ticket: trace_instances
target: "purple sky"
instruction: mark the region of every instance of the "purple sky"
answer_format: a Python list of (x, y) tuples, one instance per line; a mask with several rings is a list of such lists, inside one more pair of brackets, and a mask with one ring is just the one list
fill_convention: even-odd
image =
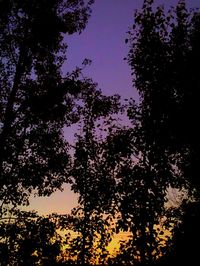
[[(127, 36), (126, 33), (133, 23), (133, 18), (134, 10), (141, 7), (143, 3), (143, 0), (96, 0), (93, 8), (93, 12), (85, 31), (80, 35), (76, 35), (68, 37), (68, 61), (66, 65), (67, 70), (74, 68), (81, 65), (81, 63), (85, 57), (91, 59), (93, 64), (84, 72), (90, 77), (96, 82), (97, 82), (104, 93), (109, 94), (118, 93), (124, 97), (134, 97), (134, 91), (131, 85), (130, 69), (127, 63), (123, 58), (127, 56), (128, 50), (128, 45), (125, 44), (125, 40)], [(155, 0), (155, 4), (163, 4), (168, 7), (178, 2), (178, 0)], [(200, 0), (187, 0), (188, 6), (196, 7), (200, 5)]]
[[(93, 7), (93, 12), (85, 31), (80, 35), (71, 36), (67, 38), (68, 46), (68, 60), (63, 71), (68, 71), (73, 69), (77, 66), (80, 66), (84, 58), (89, 58), (94, 62), (86, 69), (85, 74), (97, 82), (104, 93), (109, 94), (119, 93), (123, 97), (133, 97), (137, 95), (131, 85), (131, 80), (130, 69), (126, 62), (122, 59), (127, 56), (128, 46), (124, 43), (127, 36), (126, 32), (133, 22), (134, 9), (142, 7), (143, 0), (96, 0), (96, 1)], [(37, 210), (41, 213), (58, 212), (69, 212), (72, 206), (76, 206), (76, 197), (70, 190), (69, 186), (66, 186), (65, 192), (57, 192), (49, 198), (41, 198), (32, 200), (30, 208)], [(166, 7), (177, 4), (178, 0), (155, 0), (155, 4), (165, 4)], [(187, 0), (188, 7), (200, 7), (200, 0)]]
[(69, 38), (68, 42), (69, 46), (68, 51), (68, 64), (65, 66), (70, 69), (81, 64), (82, 60), (86, 57), (92, 60), (92, 65), (86, 69), (85, 73), (90, 77), (92, 77), (95, 82), (98, 82), (100, 88), (107, 94), (119, 93), (126, 96), (133, 96), (133, 91), (131, 88), (131, 79), (128, 64), (122, 59), (127, 55), (128, 49), (127, 45), (125, 45), (126, 33), (133, 20), (133, 15), (134, 9), (142, 4), (142, 0), (96, 0), (96, 1), (93, 7), (93, 12), (85, 31), (80, 35), (76, 35)]

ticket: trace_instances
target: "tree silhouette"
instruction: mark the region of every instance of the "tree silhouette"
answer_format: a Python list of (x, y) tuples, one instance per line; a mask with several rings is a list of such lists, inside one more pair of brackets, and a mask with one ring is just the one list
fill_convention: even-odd
[[(197, 48), (199, 41), (199, 11), (190, 12), (186, 10), (185, 1), (180, 1), (175, 9), (166, 14), (162, 7), (153, 8), (153, 0), (146, 0), (140, 13), (136, 11), (134, 29), (130, 33), (129, 37), (130, 51), (128, 55), (128, 62), (132, 68), (133, 83), (140, 95), (140, 102), (138, 107), (134, 105), (128, 109), (128, 116), (134, 121), (133, 146), (135, 153), (134, 164), (130, 161), (123, 171), (125, 179), (122, 183), (123, 191), (123, 211), (128, 227), (132, 222), (135, 229), (133, 233), (135, 241), (136, 253), (135, 258), (139, 252), (139, 260), (142, 265), (152, 264), (164, 251), (158, 250), (159, 246), (158, 236), (161, 236), (155, 229), (155, 225), (159, 223), (159, 219), (165, 212), (166, 191), (169, 186), (180, 189), (189, 188), (188, 194), (192, 194), (195, 186), (196, 197), (198, 198), (198, 172), (197, 163), (199, 159), (198, 152), (199, 142), (197, 136), (199, 130), (196, 122), (198, 118), (198, 108), (197, 99), (199, 83), (196, 68), (199, 52)], [(133, 184), (131, 188), (127, 187), (129, 183)]]
[[(143, 111), (146, 121), (146, 132), (145, 141), (153, 137), (159, 149), (163, 149), (160, 154), (167, 154), (171, 164), (175, 165), (180, 172), (178, 175), (183, 177), (183, 182), (188, 183), (196, 189), (198, 188), (198, 171), (197, 166), (199, 158), (198, 151), (198, 137), (199, 133), (196, 121), (198, 120), (198, 104), (197, 102), (199, 85), (198, 80), (197, 66), (199, 58), (199, 24), (199, 10), (187, 11), (185, 1), (180, 1), (176, 8), (171, 10), (166, 15), (161, 7), (153, 10), (153, 1), (145, 1), (145, 8), (142, 13), (137, 13), (136, 22), (140, 26), (140, 30), (133, 31), (130, 36), (131, 49), (128, 58), (129, 63), (134, 71), (134, 83), (140, 94), (143, 105)], [(137, 37), (134, 32), (138, 32), (139, 36)], [(180, 186), (177, 179), (175, 184)], [(144, 107), (146, 110), (144, 114)]]
[[(109, 133), (108, 130), (111, 125), (112, 118), (111, 116), (117, 112), (119, 108), (119, 96), (104, 96), (90, 80), (89, 83), (85, 83), (86, 89), (81, 96), (83, 107), (80, 113), (80, 132), (76, 134), (76, 138), (72, 170), (71, 174), (72, 178), (72, 188), (74, 192), (79, 193), (79, 205), (73, 212), (77, 218), (78, 225), (77, 223), (74, 230), (80, 233), (76, 239), (77, 259), (78, 264), (83, 265), (89, 265), (95, 257), (95, 260), (105, 264), (105, 258), (107, 254), (106, 247), (110, 239), (109, 226), (108, 220), (111, 218), (109, 212), (112, 205), (112, 194), (114, 194), (115, 181), (106, 159), (104, 147), (106, 141), (105, 136)], [(96, 252), (95, 250), (94, 246), (96, 246)]]
[[(119, 210), (121, 214), (121, 218), (118, 223), (119, 229), (130, 231), (132, 236), (130, 240), (124, 248), (127, 256), (123, 257), (122, 264), (127, 265), (127, 260), (134, 265), (151, 265), (161, 253), (162, 231), (159, 234), (158, 229), (161, 219), (165, 212), (166, 190), (173, 180), (171, 177), (176, 174), (168, 159), (167, 148), (165, 144), (166, 129), (167, 125), (163, 121), (162, 117), (168, 107), (169, 91), (165, 81), (166, 70), (168, 65), (168, 51), (166, 42), (166, 38), (167, 29), (164, 23), (165, 19), (164, 11), (160, 8), (157, 8), (154, 13), (152, 6), (153, 1), (145, 1), (141, 12), (136, 12), (134, 28), (130, 35), (129, 41), (130, 45), (130, 51), (128, 57), (128, 61), (131, 67), (133, 76), (133, 83), (140, 95), (140, 101), (138, 105), (132, 100), (128, 109), (128, 116), (132, 124), (132, 128), (122, 132), (118, 132), (118, 136), (114, 136), (115, 140), (116, 153), (121, 155), (121, 161), (118, 159), (119, 171), (118, 176)], [(122, 147), (119, 142), (124, 144)]]
[(62, 132), (64, 125), (72, 123), (78, 119), (73, 110), (74, 97), (79, 87), (78, 83), (72, 76), (62, 77), (61, 72), (61, 66), (64, 61), (67, 46), (64, 40), (65, 35), (80, 32), (84, 29), (91, 11), (90, 6), (92, 2), (83, 0), (73, 1), (48, 0), (20, 1), (0, 0), (0, 7), (1, 11), (0, 18), (0, 56), (1, 60), (0, 67), (0, 138), (0, 199), (3, 203), (26, 204), (28, 197), (32, 190), (37, 190), (39, 195), (49, 195), (56, 188), (60, 188), (69, 162), (68, 148)]

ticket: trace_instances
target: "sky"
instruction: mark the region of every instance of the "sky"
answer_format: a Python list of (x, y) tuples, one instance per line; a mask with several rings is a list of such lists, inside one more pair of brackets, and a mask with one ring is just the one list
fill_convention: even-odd
[[(127, 32), (133, 23), (134, 10), (141, 7), (143, 3), (143, 0), (96, 0), (93, 6), (93, 11), (85, 30), (81, 35), (76, 34), (72, 36), (67, 37), (68, 49), (68, 59), (63, 68), (64, 73), (68, 71), (73, 70), (76, 66), (80, 66), (85, 57), (92, 60), (92, 65), (87, 67), (84, 74), (93, 79), (98, 85), (102, 92), (108, 95), (119, 94), (124, 98), (137, 97), (137, 92), (132, 86), (130, 68), (127, 63), (123, 58), (127, 56), (128, 50), (128, 45), (124, 43), (127, 36)], [(63, 213), (70, 212), (71, 208), (76, 206), (77, 202), (77, 196), (71, 191), (69, 185), (64, 185), (64, 192), (57, 192), (48, 198), (31, 198), (31, 203), (28, 209), (35, 209), (41, 214), (45, 214), (54, 212)], [(166, 8), (177, 4), (178, 0), (155, 0), (156, 5), (164, 4)], [(187, 0), (188, 7), (200, 7), (200, 0)]]

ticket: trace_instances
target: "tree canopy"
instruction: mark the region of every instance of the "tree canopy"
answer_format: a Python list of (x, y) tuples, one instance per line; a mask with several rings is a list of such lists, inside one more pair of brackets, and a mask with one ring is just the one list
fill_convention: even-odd
[(64, 38), (66, 34), (80, 33), (84, 29), (90, 14), (92, 1), (70, 1), (50, 0), (18, 1), (0, 0), (0, 56), (1, 60), (0, 67), (0, 147), (0, 199), (5, 203), (20, 204), (25, 203), (32, 190), (38, 191), (40, 195), (49, 195), (54, 189), (60, 187), (67, 175), (66, 170), (70, 162), (67, 144), (63, 136), (63, 127), (76, 121), (77, 117), (74, 111), (74, 96), (80, 88), (80, 84), (73, 77), (63, 77), (61, 73), (61, 67), (66, 57), (67, 45)]

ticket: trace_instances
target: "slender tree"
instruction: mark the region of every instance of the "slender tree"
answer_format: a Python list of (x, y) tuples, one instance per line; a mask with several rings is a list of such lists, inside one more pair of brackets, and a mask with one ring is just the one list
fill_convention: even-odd
[(107, 253), (106, 248), (109, 242), (111, 236), (109, 230), (110, 225), (107, 220), (110, 219), (110, 212), (112, 205), (115, 184), (115, 180), (107, 163), (104, 150), (105, 142), (105, 137), (108, 133), (108, 130), (111, 125), (112, 117), (110, 117), (119, 110), (119, 96), (105, 96), (97, 89), (95, 84), (89, 82), (89, 84), (85, 83), (87, 88), (81, 96), (82, 98), (83, 107), (81, 113), (80, 132), (76, 136), (74, 159), (72, 174), (72, 187), (75, 192), (79, 194), (79, 206), (73, 213), (79, 214), (78, 221), (79, 219), (78, 225), (75, 230), (80, 234), (76, 240), (76, 246), (79, 250), (77, 254), (78, 258), (78, 263), (82, 265), (89, 265), (94, 258), (101, 263), (105, 263), (105, 258)]
[[(118, 227), (124, 230), (129, 230), (132, 236), (128, 244), (126, 252), (128, 256), (127, 260), (133, 264), (150, 265), (155, 261), (161, 252), (158, 232), (158, 228), (161, 218), (164, 214), (164, 207), (166, 199), (166, 191), (169, 185), (173, 171), (171, 164), (169, 163), (165, 145), (166, 125), (163, 121), (163, 117), (170, 101), (170, 93), (166, 81), (166, 73), (168, 66), (167, 25), (165, 25), (165, 15), (163, 9), (159, 7), (154, 11), (152, 5), (154, 1), (145, 1), (141, 12), (136, 12), (135, 17), (134, 29), (130, 34), (130, 51), (128, 55), (128, 62), (132, 68), (133, 80), (134, 85), (139, 92), (140, 100), (139, 105), (131, 101), (128, 110), (128, 115), (132, 123), (133, 127), (119, 134), (115, 143), (122, 155), (122, 161), (119, 166), (119, 180), (118, 184), (119, 200), (119, 210), (121, 213), (121, 219)], [(129, 148), (120, 149), (119, 141), (121, 142), (125, 141)], [(128, 261), (123, 261), (125, 265)]]

